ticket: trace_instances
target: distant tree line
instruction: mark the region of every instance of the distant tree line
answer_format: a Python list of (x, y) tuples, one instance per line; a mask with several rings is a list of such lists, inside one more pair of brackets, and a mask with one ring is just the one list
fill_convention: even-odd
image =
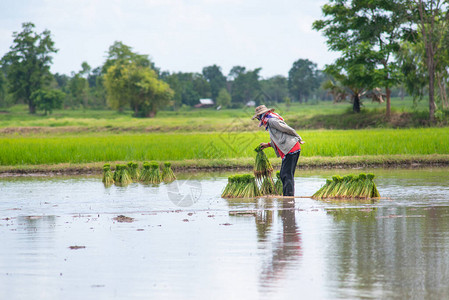
[(320, 87), (327, 78), (325, 74), (317, 69), (317, 65), (307, 59), (299, 59), (293, 65), (287, 77), (280, 75), (265, 79), (260, 76), (261, 67), (250, 71), (243, 66), (234, 66), (227, 75), (223, 74), (221, 66), (213, 65), (204, 67), (201, 73), (170, 72), (162, 71), (145, 55), (134, 52), (132, 48), (118, 41), (109, 47), (104, 65), (93, 68), (84, 61), (78, 70), (69, 75), (49, 72), (53, 57), (57, 52), (49, 29), (37, 34), (34, 23), (23, 23), (21, 32), (13, 32), (14, 39), (9, 52), (4, 55), (1, 61), (0, 84), (0, 106), (4, 107), (16, 103), (28, 103), (29, 112), (34, 114), (38, 109), (50, 114), (54, 108), (75, 109), (102, 109), (108, 107), (121, 111), (131, 108), (135, 116), (152, 117), (162, 108), (177, 110), (183, 107), (191, 107), (198, 104), (200, 98), (211, 98), (218, 106), (231, 108), (242, 107), (252, 100), (257, 104), (291, 101), (306, 102), (312, 99), (331, 100), (329, 94)]

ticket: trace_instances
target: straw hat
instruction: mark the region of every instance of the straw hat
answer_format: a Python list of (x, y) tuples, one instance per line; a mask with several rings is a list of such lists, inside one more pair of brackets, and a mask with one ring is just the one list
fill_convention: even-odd
[(252, 120), (256, 118), (257, 116), (265, 113), (270, 111), (274, 111), (276, 110), (272, 108), (268, 109), (265, 105), (261, 105), (255, 108), (255, 113), (253, 117), (252, 116)]

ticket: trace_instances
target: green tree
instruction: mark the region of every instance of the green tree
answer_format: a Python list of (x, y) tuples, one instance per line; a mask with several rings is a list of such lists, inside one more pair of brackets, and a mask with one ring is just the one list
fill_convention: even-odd
[[(368, 45), (370, 51), (363, 51), (363, 57), (368, 65), (375, 66), (375, 86), (385, 87), (386, 95), (386, 115), (389, 119), (391, 112), (391, 88), (401, 81), (401, 75), (398, 64), (394, 59), (393, 54), (398, 51), (400, 42), (403, 37), (405, 31), (403, 26), (408, 20), (408, 15), (404, 0), (332, 0), (321, 8), (325, 18), (314, 22), (313, 27), (315, 30), (322, 31), (327, 40), (327, 44), (331, 50), (341, 52), (349, 50), (359, 46), (363, 41), (365, 49)], [(358, 51), (351, 51), (355, 53)]]
[(342, 52), (342, 56), (336, 60), (334, 64), (325, 66), (325, 72), (337, 80), (344, 87), (351, 91), (352, 97), (353, 111), (359, 114), (361, 105), (361, 98), (366, 92), (374, 87), (376, 73), (374, 64), (366, 64), (366, 55), (370, 55), (371, 50), (369, 43), (362, 42), (355, 47), (349, 48)]
[(169, 84), (174, 91), (174, 97), (175, 105), (178, 109), (182, 105), (194, 106), (196, 103), (197, 105), (200, 98), (211, 98), (211, 87), (209, 83), (203, 75), (198, 73), (187, 73), (179, 72), (171, 74), (167, 73), (163, 73), (162, 79)]
[(417, 26), (418, 33), (415, 37), (415, 42), (421, 43), (425, 54), (425, 64), (427, 71), (429, 103), (429, 119), (431, 123), (435, 123), (435, 114), (436, 110), (435, 95), (435, 85), (441, 84), (441, 79), (447, 71), (449, 54), (447, 49), (449, 37), (448, 25), (449, 25), (449, 5), (448, 1), (434, 0), (408, 0), (407, 2), (410, 14), (415, 17), (413, 21)]
[(231, 85), (231, 92), (232, 102), (237, 103), (243, 104), (251, 100), (254, 100), (256, 96), (260, 93), (261, 89), (259, 78), (260, 77), (259, 73), (262, 68), (257, 68), (252, 71), (246, 71), (245, 67), (236, 66), (231, 69), (230, 76), (234, 78), (234, 79)]
[(7, 95), (6, 88), (6, 79), (2, 71), (0, 69), (0, 107), (4, 107), (7, 106), (6, 95)]
[(52, 58), (51, 54), (57, 52), (52, 41), (50, 31), (45, 30), (40, 34), (34, 32), (35, 25), (32, 23), (22, 23), (22, 32), (14, 32), (13, 35), (14, 40), (9, 52), (5, 54), (2, 60), (3, 67), (6, 71), (7, 79), (9, 83), (9, 91), (16, 102), (22, 101), (28, 104), (30, 113), (34, 114), (36, 111), (36, 104), (31, 96), (33, 92), (45, 88), (49, 83), (51, 79), (50, 66), (52, 62)]
[(107, 58), (102, 68), (102, 73), (106, 74), (109, 68), (113, 65), (122, 64), (126, 65), (127, 64), (135, 64), (142, 67), (149, 67), (154, 70), (159, 71), (155, 67), (154, 63), (151, 62), (148, 55), (144, 55), (133, 52), (132, 48), (126, 45), (119, 41), (115, 41), (114, 44), (109, 47), (108, 52)]
[(202, 73), (205, 79), (209, 82), (210, 86), (211, 96), (213, 100), (216, 100), (221, 90), (226, 87), (226, 78), (223, 74), (220, 67), (216, 65), (211, 65), (213, 66), (208, 66), (203, 68)]
[(91, 68), (86, 62), (82, 62), (82, 68), (78, 73), (72, 72), (72, 76), (68, 84), (68, 89), (70, 93), (71, 103), (73, 107), (83, 106), (85, 110), (88, 106), (89, 90), (89, 83), (87, 78), (89, 75)]
[(31, 97), (34, 102), (36, 106), (39, 110), (44, 110), (44, 114), (52, 113), (53, 109), (57, 108), (61, 108), (63, 100), (66, 96), (65, 93), (59, 90), (51, 90), (41, 89), (32, 93)]
[(231, 96), (225, 88), (222, 88), (220, 91), (216, 100), (217, 105), (218, 105), (224, 108), (229, 107), (231, 103)]
[(108, 101), (111, 106), (116, 109), (121, 110), (128, 104), (133, 110), (135, 116), (154, 117), (159, 109), (169, 103), (173, 96), (173, 92), (170, 88), (168, 84), (158, 79), (156, 72), (150, 68), (131, 63), (129, 64), (117, 64), (110, 66), (105, 76), (105, 83)]
[(277, 75), (270, 78), (263, 80), (261, 80), (261, 89), (268, 95), (271, 100), (276, 102), (280, 102), (284, 101), (285, 98), (288, 97), (288, 82), (287, 78), (281, 75)]
[(300, 103), (304, 101), (307, 102), (308, 98), (315, 89), (319, 87), (319, 83), (317, 77), (317, 65), (309, 60), (307, 59), (300, 59), (295, 62), (294, 63), (288, 74), (288, 89), (293, 98), (300, 102)]

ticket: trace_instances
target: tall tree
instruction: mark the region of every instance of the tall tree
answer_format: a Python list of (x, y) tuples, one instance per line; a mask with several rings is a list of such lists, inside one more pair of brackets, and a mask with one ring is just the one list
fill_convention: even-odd
[(213, 66), (208, 66), (203, 68), (202, 73), (205, 79), (209, 82), (210, 86), (211, 94), (213, 100), (216, 100), (221, 89), (225, 88), (226, 86), (226, 78), (223, 74), (220, 67), (216, 65), (211, 65)]
[(58, 108), (62, 106), (63, 99), (65, 98), (65, 93), (59, 90), (53, 89), (54, 90), (41, 89), (32, 93), (31, 97), (35, 103), (37, 108), (43, 110), (45, 115), (52, 113), (53, 109)]
[(117, 63), (109, 67), (105, 77), (105, 83), (109, 104), (114, 108), (121, 110), (128, 104), (133, 110), (135, 116), (154, 117), (160, 108), (168, 104), (173, 96), (173, 92), (170, 88), (168, 84), (159, 79), (155, 71), (148, 67), (138, 65), (135, 63), (123, 64)]
[(7, 79), (9, 83), (9, 90), (16, 102), (23, 101), (28, 104), (30, 113), (34, 114), (36, 111), (36, 104), (31, 96), (33, 92), (42, 89), (49, 84), (51, 79), (50, 66), (52, 63), (52, 58), (51, 54), (57, 52), (52, 39), (50, 31), (46, 30), (39, 34), (34, 31), (35, 25), (32, 23), (22, 23), (22, 32), (14, 32), (13, 35), (14, 40), (9, 52), (5, 54), (2, 60), (2, 64), (6, 72)]
[(288, 83), (288, 88), (291, 95), (300, 102), (307, 101), (307, 99), (314, 90), (319, 87), (319, 83), (317, 77), (317, 65), (309, 60), (307, 59), (300, 59), (293, 63), (293, 67), (289, 70)]
[(271, 99), (276, 102), (280, 102), (284, 101), (285, 98), (288, 97), (288, 83), (287, 78), (281, 75), (277, 75), (270, 78), (263, 80), (261, 80), (261, 88), (269, 97)]
[(102, 68), (102, 73), (104, 74), (108, 71), (109, 67), (115, 64), (135, 64), (139, 66), (146, 67), (150, 67), (154, 70), (156, 70), (154, 63), (151, 62), (148, 55), (140, 54), (133, 52), (132, 47), (126, 45), (119, 41), (115, 41), (114, 44), (109, 47), (107, 54), (107, 58)]
[(435, 123), (435, 113), (436, 109), (435, 98), (435, 79), (436, 75), (441, 74), (442, 69), (446, 69), (447, 66), (443, 66), (442, 61), (448, 53), (442, 53), (447, 50), (447, 41), (449, 37), (448, 29), (447, 29), (449, 22), (449, 14), (448, 1), (440, 0), (413, 0), (407, 1), (411, 13), (418, 11), (417, 12), (417, 18), (416, 22), (419, 34), (422, 36), (422, 41), (425, 51), (425, 64), (427, 69), (428, 79), (429, 107), (429, 119), (431, 123)]
[(231, 90), (232, 102), (237, 103), (245, 103), (251, 100), (255, 100), (255, 97), (259, 94), (261, 90), (259, 78), (260, 77), (259, 73), (261, 70), (261, 68), (257, 68), (251, 71), (248, 71), (243, 67), (236, 66), (231, 69), (230, 76), (235, 78), (231, 85)]
[[(361, 105), (361, 98), (366, 92), (374, 87), (376, 73), (375, 72), (375, 65), (366, 63), (366, 55), (370, 55), (370, 47), (369, 43), (363, 42), (355, 47), (343, 51), (342, 56), (336, 60), (334, 64), (326, 65), (325, 72), (330, 75), (340, 83), (344, 87), (350, 90), (352, 97), (353, 111), (359, 114)], [(335, 85), (334, 89), (339, 85)]]
[(356, 47), (362, 42), (367, 43), (370, 47), (370, 56), (364, 53), (367, 64), (374, 64), (376, 67), (375, 85), (385, 88), (387, 101), (386, 102), (386, 115), (388, 119), (391, 114), (391, 87), (398, 83), (401, 78), (398, 65), (392, 54), (396, 52), (399, 48), (399, 44), (405, 31), (403, 26), (407, 21), (408, 16), (405, 1), (401, 0), (332, 0), (321, 8), (325, 18), (314, 22), (313, 27), (315, 30), (322, 31), (327, 40), (327, 44), (331, 50), (341, 52)]

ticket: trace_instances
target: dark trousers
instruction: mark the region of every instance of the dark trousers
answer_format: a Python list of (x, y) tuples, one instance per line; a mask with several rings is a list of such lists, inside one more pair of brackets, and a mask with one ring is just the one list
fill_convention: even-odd
[(281, 180), (283, 184), (283, 196), (294, 196), (294, 175), (298, 160), (300, 153), (301, 152), (296, 152), (298, 153), (291, 154), (287, 154), (282, 161), (281, 169), (280, 170), (280, 174)]

